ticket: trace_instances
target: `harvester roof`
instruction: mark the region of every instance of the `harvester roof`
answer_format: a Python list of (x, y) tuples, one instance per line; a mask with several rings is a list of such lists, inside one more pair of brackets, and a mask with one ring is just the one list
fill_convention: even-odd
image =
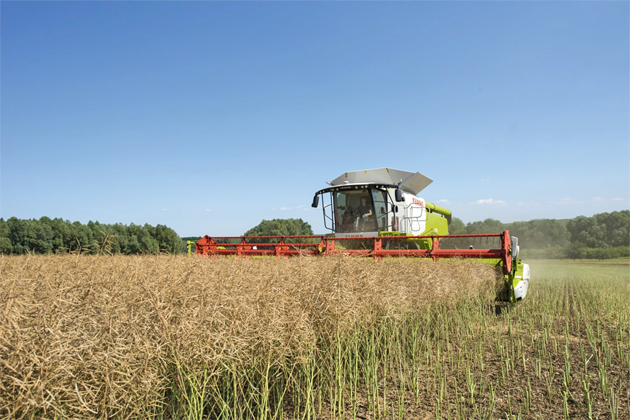
[(404, 191), (416, 195), (434, 181), (418, 172), (415, 173), (411, 172), (388, 168), (379, 168), (377, 169), (372, 169), (346, 172), (329, 183), (331, 186), (340, 186), (346, 184), (362, 184), (371, 183), (397, 185)]

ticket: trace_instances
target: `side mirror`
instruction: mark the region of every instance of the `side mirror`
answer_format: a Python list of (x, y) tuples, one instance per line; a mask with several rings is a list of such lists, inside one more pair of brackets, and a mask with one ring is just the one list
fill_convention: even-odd
[(313, 200), (312, 205), (313, 208), (317, 208), (318, 207), (319, 199), (319, 195), (315, 195)]
[(514, 236), (511, 236), (511, 242), (512, 254), (513, 258), (519, 258), (519, 252), (518, 237)]
[(403, 198), (402, 190), (399, 188), (398, 187), (395, 191), (395, 198), (397, 202), (401, 202), (404, 201), (404, 196)]

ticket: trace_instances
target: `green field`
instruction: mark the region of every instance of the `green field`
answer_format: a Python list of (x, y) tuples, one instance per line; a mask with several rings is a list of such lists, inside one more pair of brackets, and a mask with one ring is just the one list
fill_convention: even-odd
[[(596, 261), (590, 260), (535, 260), (530, 262), (532, 277), (530, 293), (526, 301), (499, 317), (498, 322), (514, 329), (514, 337), (527, 348), (522, 355), (522, 372), (516, 380), (523, 386), (527, 382), (532, 388), (531, 412), (534, 418), (630, 418), (630, 259)], [(514, 338), (508, 337), (508, 342), (514, 343)]]
[(630, 280), (630, 259), (591, 260), (535, 260), (529, 264), (537, 271), (540, 278), (555, 277), (559, 277), (564, 278), (573, 276), (584, 277), (591, 275), (606, 279), (615, 279)]

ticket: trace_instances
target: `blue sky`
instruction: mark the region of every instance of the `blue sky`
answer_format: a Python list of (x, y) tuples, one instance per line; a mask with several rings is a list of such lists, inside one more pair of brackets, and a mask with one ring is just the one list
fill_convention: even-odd
[(345, 171), (383, 167), (421, 172), (435, 181), (420, 196), (448, 208), (466, 223), (492, 217), (505, 222), (543, 218), (568, 218), (630, 208), (629, 2), (108, 2), (1, 2), (1, 99), (0, 216), (25, 218), (54, 217), (85, 222), (166, 224), (183, 236), (239, 235), (264, 219), (299, 217), (309, 222), (317, 233), (324, 233), (321, 210), (309, 208), (313, 193)]

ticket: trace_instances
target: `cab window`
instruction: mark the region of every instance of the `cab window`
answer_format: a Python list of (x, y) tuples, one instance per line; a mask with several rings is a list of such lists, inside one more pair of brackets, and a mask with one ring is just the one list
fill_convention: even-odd
[[(334, 193), (335, 231), (340, 233), (363, 232), (377, 231), (377, 218), (379, 214), (375, 209), (373, 197), (367, 189), (340, 191)], [(380, 206), (383, 207), (382, 198)]]
[(387, 225), (387, 194), (385, 191), (374, 189), (372, 189), (372, 196), (374, 204), (375, 212), (374, 211), (376, 226), (377, 224), (377, 230), (382, 231), (388, 230)]

